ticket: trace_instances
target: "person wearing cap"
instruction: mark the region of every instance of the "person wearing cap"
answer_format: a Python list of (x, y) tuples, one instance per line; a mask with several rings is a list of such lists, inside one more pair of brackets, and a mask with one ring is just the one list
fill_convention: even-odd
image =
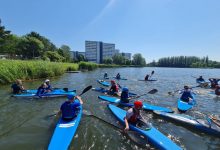
[(195, 80), (199, 83), (204, 82), (205, 82), (204, 78), (201, 76)]
[(211, 84), (211, 88), (215, 88), (218, 84), (218, 83), (220, 80), (220, 79), (213, 78), (209, 78), (209, 80)]
[(106, 71), (104, 74), (104, 77), (105, 79), (108, 78), (108, 75)]
[(116, 76), (116, 79), (121, 79), (119, 72)]
[[(68, 94), (70, 95), (67, 95), (68, 100), (63, 103), (60, 108), (60, 111), (58, 112), (58, 116), (62, 114), (62, 119), (68, 121), (72, 120), (75, 116), (76, 117), (78, 109), (79, 109), (79, 106), (83, 104), (83, 102), (80, 96), (76, 96), (72, 94)], [(75, 101), (77, 99), (80, 101)]]
[(148, 74), (146, 75), (144, 80), (147, 81), (149, 80), (149, 75)]
[(136, 125), (138, 121), (142, 119), (143, 118), (140, 113), (141, 108), (142, 110), (143, 105), (142, 101), (138, 100), (134, 102), (134, 107), (133, 107), (129, 109), (128, 110), (124, 119), (125, 123), (125, 129), (123, 130), (128, 131), (129, 129), (129, 123), (133, 125)]
[(192, 100), (193, 98), (193, 93), (191, 89), (187, 86), (186, 87), (185, 85), (183, 90), (178, 93), (181, 94), (182, 94), (180, 98), (182, 101), (188, 102)]
[(22, 84), (22, 81), (19, 79), (17, 79), (16, 82), (11, 85), (13, 95), (14, 94), (19, 94), (23, 92), (25, 90)]
[(119, 89), (119, 88), (114, 80), (111, 80), (111, 85), (110, 89), (109, 89), (107, 94), (112, 95), (118, 95)]
[(36, 95), (40, 97), (41, 95), (46, 93), (47, 91), (46, 90), (47, 86), (46, 83), (42, 83), (38, 89)]
[(125, 86), (122, 90), (121, 97), (120, 98), (120, 102), (125, 103), (129, 103), (129, 98), (130, 100), (129, 93), (129, 89), (126, 87)]
[(46, 89), (47, 92), (51, 92), (52, 90), (52, 88), (50, 84), (50, 80), (48, 79), (46, 79), (45, 82), (47, 86)]
[(220, 96), (220, 85), (216, 85), (215, 94), (218, 96)]

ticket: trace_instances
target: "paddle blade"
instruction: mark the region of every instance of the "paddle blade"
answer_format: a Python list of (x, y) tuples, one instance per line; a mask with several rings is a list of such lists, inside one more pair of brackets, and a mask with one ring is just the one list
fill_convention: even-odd
[(159, 91), (157, 89), (153, 89), (149, 91), (148, 94), (153, 94)]
[(91, 89), (92, 87), (92, 85), (89, 85), (91, 86), (86, 87), (79, 96), (80, 96)]
[(154, 73), (154, 72), (153, 70), (151, 73), (151, 77)]

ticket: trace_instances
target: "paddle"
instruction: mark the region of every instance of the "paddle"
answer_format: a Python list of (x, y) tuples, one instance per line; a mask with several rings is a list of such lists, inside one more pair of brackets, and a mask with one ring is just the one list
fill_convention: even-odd
[[(109, 125), (110, 125), (121, 132), (122, 133), (127, 134), (128, 137), (133, 141), (139, 145), (147, 145), (148, 141), (148, 138), (144, 136), (143, 136), (139, 133), (135, 131), (131, 131), (131, 130), (125, 132), (122, 128), (105, 120), (99, 117), (94, 115), (90, 112), (86, 111), (83, 111), (83, 114), (89, 116), (93, 117)], [(137, 136), (138, 136), (138, 139), (134, 137)]]
[(138, 96), (136, 96), (130, 99), (130, 100), (135, 99), (148, 94), (154, 94), (159, 91), (157, 89), (153, 89), (144, 94), (142, 94)]
[[(85, 93), (91, 89), (92, 87), (92, 85), (91, 85), (87, 87), (86, 87), (79, 96), (83, 95)], [(53, 114), (47, 116), (48, 118), (56, 115), (57, 113)]]
[[(168, 92), (168, 94), (173, 96), (176, 92), (183, 90), (182, 88), (181, 90), (177, 90), (173, 92)], [(190, 89), (198, 87), (200, 87), (204, 84), (206, 83), (201, 83), (200, 85), (194, 86), (190, 88)]]
[(154, 73), (154, 71), (152, 71), (150, 77), (149, 75), (149, 79)]

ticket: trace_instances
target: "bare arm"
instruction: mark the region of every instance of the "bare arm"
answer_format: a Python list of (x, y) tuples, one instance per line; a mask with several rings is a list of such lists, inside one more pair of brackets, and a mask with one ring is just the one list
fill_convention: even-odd
[(124, 119), (125, 123), (125, 127), (124, 131), (128, 131), (129, 129), (129, 124), (127, 118), (125, 117)]
[(82, 98), (80, 96), (76, 96), (76, 97), (80, 102), (81, 106), (83, 103)]

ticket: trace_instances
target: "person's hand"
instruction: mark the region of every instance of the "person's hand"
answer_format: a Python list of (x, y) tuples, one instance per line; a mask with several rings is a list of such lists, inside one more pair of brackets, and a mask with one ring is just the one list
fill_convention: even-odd
[(75, 96), (76, 99), (81, 99), (81, 97), (79, 96)]
[(127, 132), (129, 129), (129, 127), (125, 127), (124, 131)]

